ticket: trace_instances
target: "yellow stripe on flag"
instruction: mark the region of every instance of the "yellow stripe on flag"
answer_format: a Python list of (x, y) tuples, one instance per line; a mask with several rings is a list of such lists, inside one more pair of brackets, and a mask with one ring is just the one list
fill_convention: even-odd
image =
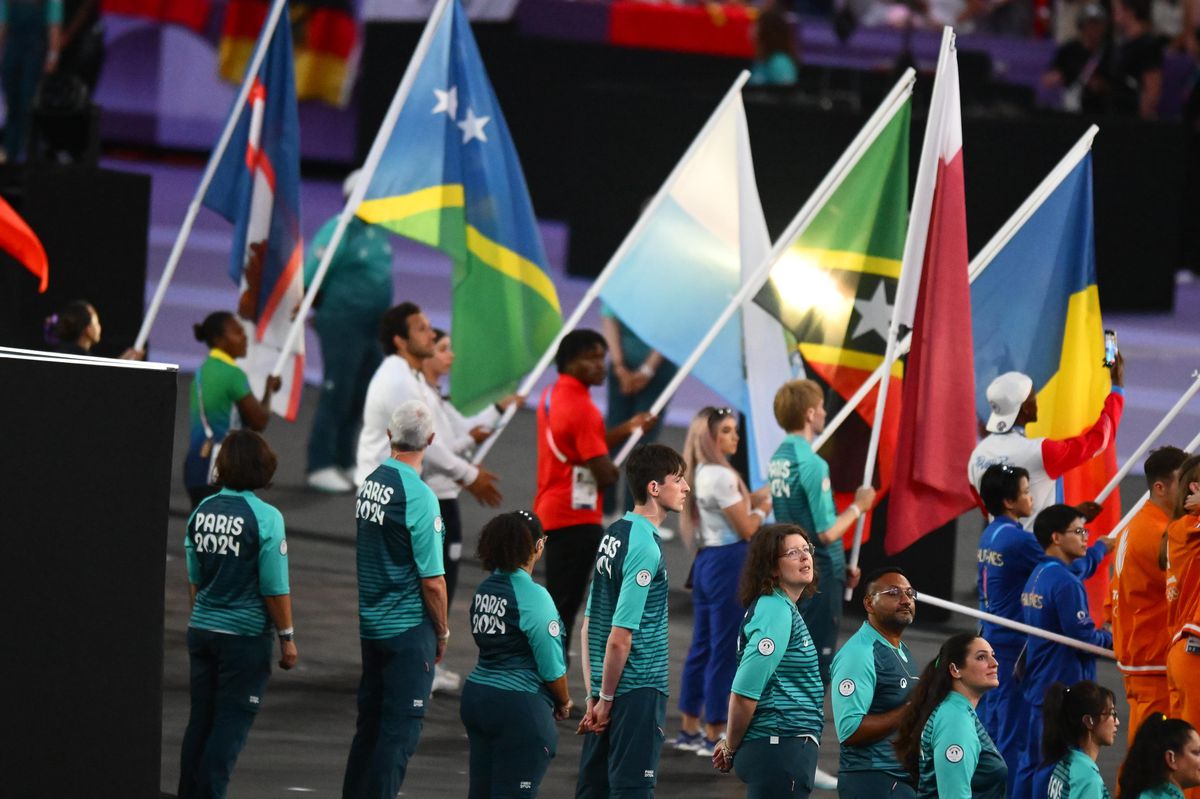
[[(798, 345), (805, 359), (811, 362), (839, 366), (843, 366), (869, 372), (875, 371), (883, 362), (882, 355), (841, 348), (833, 346), (809, 343), (802, 343)], [(892, 376), (898, 379), (903, 379), (903, 363), (898, 359), (892, 364)]]
[(462, 208), (465, 202), (463, 185), (459, 184), (447, 184), (426, 188), (409, 194), (364, 201), (360, 204), (356, 215), (368, 223), (379, 224), (398, 221), (425, 212), (447, 208)]
[(787, 251), (789, 255), (802, 259), (826, 270), (837, 270), (870, 274), (896, 279), (900, 277), (901, 261), (854, 252), (800, 247), (792, 247)]
[(1103, 327), (1097, 287), (1092, 285), (1069, 297), (1059, 369), (1037, 394), (1039, 421), (1028, 426), (1027, 433), (1030, 438), (1041, 437), (1060, 439), (1075, 436), (1095, 423), (1111, 390), (1110, 372), (1102, 364), (1104, 356)]
[(515, 252), (491, 240), (472, 226), (467, 225), (467, 249), (479, 260), (510, 278), (523, 284), (539, 295), (557, 312), (561, 312), (556, 290), (548, 275), (536, 264), (524, 258)]

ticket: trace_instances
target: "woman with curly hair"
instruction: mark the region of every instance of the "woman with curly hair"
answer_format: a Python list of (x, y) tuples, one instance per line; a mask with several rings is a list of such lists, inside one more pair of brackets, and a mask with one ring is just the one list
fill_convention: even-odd
[(751, 540), (740, 588), (742, 602), (747, 608), (738, 641), (738, 664), (729, 701), (727, 736), (713, 753), (713, 766), (724, 773), (732, 769), (747, 786), (747, 798), (772, 799), (776, 797), (808, 797), (814, 787), (819, 741), (823, 726), (824, 691), (815, 646), (797, 606), (800, 599), (815, 593), (817, 577), (813, 561), (813, 548), (807, 533), (797, 525), (775, 524), (762, 527)]
[(998, 664), (992, 648), (985, 639), (972, 633), (959, 633), (944, 642), (936, 658), (926, 666), (911, 697), (911, 703), (901, 722), (895, 747), (899, 761), (917, 780), (917, 799), (980, 799), (1003, 799), (1007, 794), (1008, 767), (974, 711), (979, 699), (988, 691), (998, 686)]
[(1137, 731), (1118, 776), (1118, 799), (1183, 799), (1185, 790), (1200, 786), (1200, 736), (1191, 724), (1181, 719), (1168, 718), (1161, 714), (1155, 714), (1148, 718)]

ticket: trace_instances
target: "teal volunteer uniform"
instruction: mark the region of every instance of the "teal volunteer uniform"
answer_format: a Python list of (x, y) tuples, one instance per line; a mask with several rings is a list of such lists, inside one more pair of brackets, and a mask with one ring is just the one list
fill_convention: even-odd
[(738, 647), (738, 665), (731, 692), (757, 701), (756, 709), (741, 743), (735, 752), (734, 772), (748, 786), (747, 799), (773, 799), (777, 797), (806, 797), (813, 790), (819, 743), (824, 723), (824, 687), (820, 676), (816, 646), (797, 607), (782, 589), (776, 588), (772, 593), (758, 597), (748, 608), (739, 634)]
[(921, 734), (917, 799), (1003, 799), (1007, 794), (1008, 767), (966, 697), (952, 690), (931, 714)]
[(478, 665), (467, 678), (459, 711), (470, 741), (470, 799), (498, 799), (534, 797), (556, 750), (558, 735), (553, 716), (554, 701), (546, 686), (566, 673), (561, 619), (548, 592), (522, 568), (512, 572), (494, 571), (477, 589), (470, 608), (471, 631), (479, 651)]
[(1131, 799), (1185, 799), (1185, 793), (1173, 783), (1168, 782), (1153, 788), (1142, 792), (1137, 796)]
[(401, 788), (408, 762), (417, 745), (432, 684), (438, 638), (422, 597), (421, 580), (444, 575), (442, 548), (444, 532), (436, 497), (411, 466), (390, 457), (365, 480), (356, 498), (359, 617), (363, 671), (358, 691), (358, 719), (344, 780), (344, 799), (393, 799)]
[(817, 649), (822, 680), (827, 684), (842, 614), (846, 564), (844, 549), (840, 540), (825, 545), (817, 540), (818, 535), (833, 526), (837, 517), (834, 504), (827, 462), (816, 453), (804, 436), (787, 435), (772, 457), (768, 470), (776, 522), (797, 524), (809, 534), (814, 546), (813, 557), (819, 579), (818, 593), (801, 602), (800, 609)]
[(607, 529), (596, 553), (586, 613), (588, 620), (588, 653), (591, 683), (589, 696), (598, 698), (601, 689), (604, 655), (611, 628), (621, 627), (632, 631), (630, 652), (614, 695), (608, 729), (599, 734), (589, 732), (584, 739), (576, 791), (578, 799), (618, 796), (627, 799), (652, 796), (656, 784), (668, 691), (668, 577), (658, 532), (646, 517), (630, 512)]
[(917, 682), (919, 671), (907, 646), (903, 642), (896, 648), (867, 621), (839, 650), (833, 661), (831, 672), (832, 702), (837, 737), (841, 746), (839, 758), (838, 793), (844, 799), (878, 799), (885, 796), (910, 797), (915, 795), (911, 779), (896, 757), (891, 736), (867, 745), (849, 746), (844, 742), (855, 733), (866, 715), (886, 713), (905, 704)]
[(1048, 799), (1110, 799), (1110, 795), (1103, 781), (1097, 763), (1077, 748), (1072, 748), (1055, 766), (1049, 780), (1047, 792)]
[(249, 491), (222, 490), (203, 501), (189, 519), (184, 544), (189, 582), (197, 589), (187, 632), (190, 667), (191, 712), (183, 740), (178, 795), (182, 797), (224, 797), (235, 763), (262, 702), (271, 667), (273, 626), (262, 597), (289, 595), (286, 539), (282, 514)]

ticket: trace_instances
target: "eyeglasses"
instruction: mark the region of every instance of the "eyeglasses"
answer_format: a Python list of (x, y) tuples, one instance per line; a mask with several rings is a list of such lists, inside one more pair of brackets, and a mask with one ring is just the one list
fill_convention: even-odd
[(1086, 540), (1089, 534), (1087, 529), (1084, 527), (1072, 527), (1063, 531), (1063, 534), (1075, 534), (1079, 535)]
[(800, 547), (793, 547), (783, 552), (779, 557), (784, 559), (795, 560), (799, 559), (802, 553), (807, 554), (810, 556), (814, 553), (814, 546), (806, 544)]
[(1119, 720), (1119, 713), (1115, 709), (1111, 709), (1103, 711), (1099, 714), (1102, 717), (1111, 717), (1115, 720)]
[(916, 600), (919, 595), (915, 589), (911, 588), (903, 589), (897, 586), (892, 586), (888, 588), (873, 592), (869, 595), (874, 596), (884, 595), (894, 599), (899, 598), (901, 594), (905, 595), (911, 600)]

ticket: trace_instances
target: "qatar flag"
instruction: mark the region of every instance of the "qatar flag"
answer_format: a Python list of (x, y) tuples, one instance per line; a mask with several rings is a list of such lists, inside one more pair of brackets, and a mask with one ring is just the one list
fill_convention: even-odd
[(887, 554), (895, 554), (972, 507), (974, 503), (966, 466), (976, 442), (974, 410), (974, 375), (959, 83), (953, 31), (947, 27), (944, 32), (915, 190), (897, 298), (897, 324), (912, 331), (913, 339), (904, 374), (902, 407), (885, 546)]

